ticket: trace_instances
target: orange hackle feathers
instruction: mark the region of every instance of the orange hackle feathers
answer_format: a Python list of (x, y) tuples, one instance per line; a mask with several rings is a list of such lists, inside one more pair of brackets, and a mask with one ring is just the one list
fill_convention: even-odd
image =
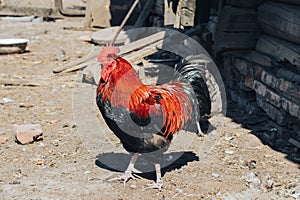
[(129, 106), (129, 110), (134, 114), (141, 118), (147, 118), (151, 114), (158, 114), (158, 112), (161, 112), (163, 118), (164, 130), (163, 136), (168, 136), (176, 133), (181, 130), (190, 118), (190, 114), (192, 111), (192, 106), (186, 94), (181, 87), (185, 84), (179, 83), (168, 83), (170, 84), (159, 86), (146, 86), (144, 85), (138, 88), (131, 96)]
[(152, 95), (159, 95), (160, 97), (157, 103), (161, 106), (161, 110), (163, 115), (163, 122), (165, 127), (164, 136), (168, 136), (172, 134), (176, 134), (180, 129), (182, 129), (187, 122), (191, 117), (192, 110), (192, 106), (186, 94), (182, 88), (184, 84), (176, 82), (177, 83), (170, 83), (166, 85), (158, 86), (152, 86), (151, 91)]

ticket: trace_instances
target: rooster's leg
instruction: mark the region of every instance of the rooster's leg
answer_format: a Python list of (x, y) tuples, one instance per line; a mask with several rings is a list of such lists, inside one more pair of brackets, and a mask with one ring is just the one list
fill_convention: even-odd
[(156, 176), (156, 183), (152, 184), (148, 184), (148, 187), (144, 188), (144, 190), (152, 188), (154, 189), (158, 189), (160, 191), (162, 190), (163, 182), (161, 175), (161, 165), (158, 163), (155, 164)]
[(196, 122), (198, 133), (197, 134), (200, 138), (200, 136), (203, 137), (206, 135), (202, 132), (199, 121)]
[(128, 180), (132, 179), (136, 179), (137, 178), (133, 176), (132, 172), (136, 173), (140, 173), (140, 171), (134, 168), (134, 165), (137, 160), (139, 156), (138, 152), (137, 154), (136, 152), (131, 158), (130, 162), (124, 174), (119, 177), (108, 180), (110, 181), (119, 180), (123, 181), (124, 185), (125, 185)]

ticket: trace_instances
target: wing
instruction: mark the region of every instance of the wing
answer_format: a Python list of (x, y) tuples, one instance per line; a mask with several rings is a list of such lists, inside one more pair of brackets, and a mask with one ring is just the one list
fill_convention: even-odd
[(188, 96), (185, 91), (186, 87), (191, 87), (182, 83), (171, 83), (158, 86), (143, 86), (136, 90), (133, 94), (130, 103), (129, 108), (133, 120), (140, 125), (147, 127), (151, 130), (156, 130), (160, 132), (163, 136), (167, 137), (176, 133), (183, 128), (189, 119), (191, 119), (191, 114), (193, 110)]

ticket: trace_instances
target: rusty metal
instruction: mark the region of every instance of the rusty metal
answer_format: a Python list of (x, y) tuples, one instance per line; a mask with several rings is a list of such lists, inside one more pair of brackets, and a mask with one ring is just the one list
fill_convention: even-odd
[(71, 17), (84, 17), (85, 15), (85, 13), (68, 13), (65, 9), (64, 11), (63, 4), (62, 0), (55, 0), (55, 7), (59, 12), (61, 15)]

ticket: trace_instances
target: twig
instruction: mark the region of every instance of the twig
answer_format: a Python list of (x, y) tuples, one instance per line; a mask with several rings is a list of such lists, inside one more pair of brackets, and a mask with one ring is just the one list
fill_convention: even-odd
[(111, 44), (112, 46), (115, 42), (120, 33), (127, 21), (131, 15), (133, 11), (137, 5), (139, 1), (140, 0), (135, 0), (135, 2), (133, 4), (125, 17), (122, 22), (114, 36), (114, 37), (111, 42)]

